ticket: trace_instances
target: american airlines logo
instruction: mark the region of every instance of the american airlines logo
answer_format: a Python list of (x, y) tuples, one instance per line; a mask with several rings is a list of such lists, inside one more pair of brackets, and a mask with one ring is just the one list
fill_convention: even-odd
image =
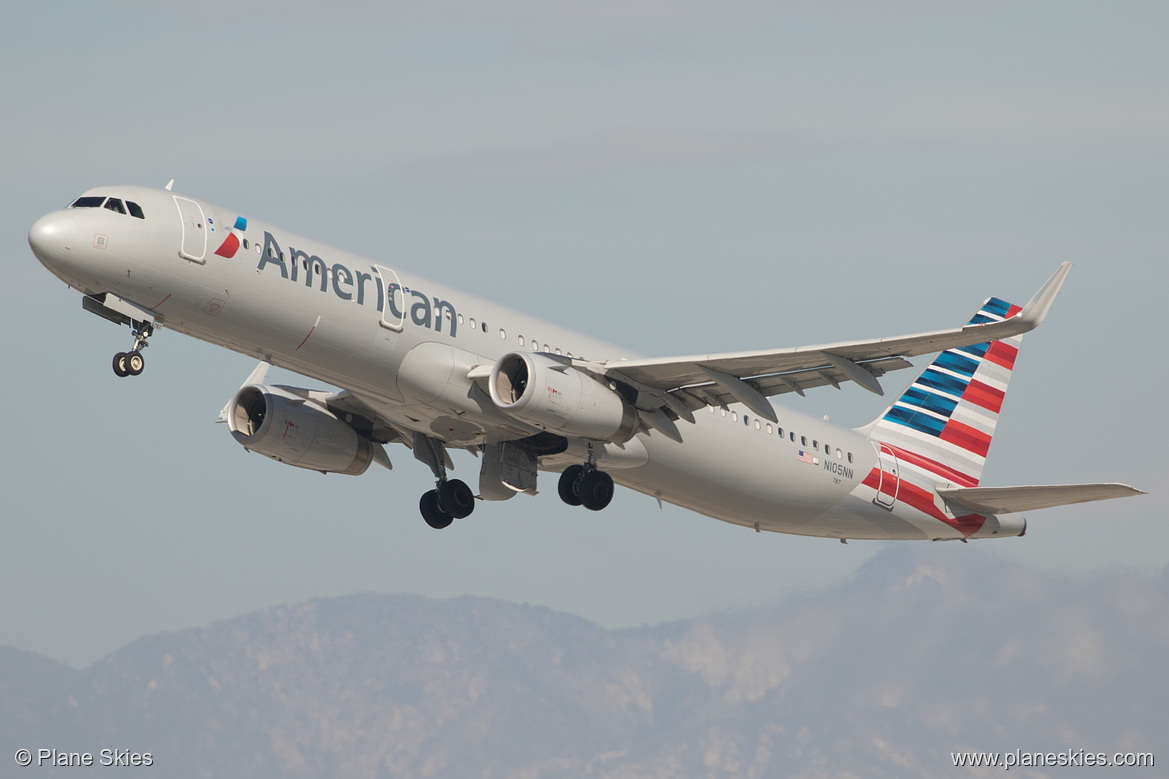
[(380, 312), (388, 310), (390, 315), (405, 322), (406, 312), (399, 309), (398, 300), (402, 301), (402, 308), (409, 306), (409, 320), (417, 326), (442, 331), (444, 317), (449, 323), (451, 337), (457, 334), (458, 316), (452, 303), (391, 281), (385, 284), (376, 267), (370, 265), (370, 273), (351, 269), (339, 263), (330, 265), (318, 256), (289, 246), (287, 258), (273, 235), (265, 230), (264, 243), (257, 270), (262, 271), (270, 264), (279, 268), (282, 278), (325, 293), (331, 290), (341, 300), (354, 302), (363, 306), (376, 301), (376, 309)]
[[(241, 233), (247, 230), (247, 219), (241, 216), (237, 217), (231, 230), (215, 254), (230, 259), (234, 257), (240, 247), (240, 240), (237, 232)], [(213, 233), (215, 229), (213, 219), (209, 218), (207, 219)]]

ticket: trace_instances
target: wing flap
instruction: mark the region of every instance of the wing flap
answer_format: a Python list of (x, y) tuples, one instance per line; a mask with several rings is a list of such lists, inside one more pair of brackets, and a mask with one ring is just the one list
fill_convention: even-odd
[[(701, 366), (694, 365), (694, 375), (703, 377), (694, 382), (667, 389), (641, 382), (622, 371), (608, 371), (608, 376), (625, 382), (650, 398), (650, 403), (638, 402), (638, 408), (644, 408), (648, 405), (668, 407), (687, 421), (693, 421), (677, 407), (679, 399), (690, 412), (709, 406), (719, 407), (742, 401), (738, 395), (732, 393), (727, 385), (713, 381)], [(805, 390), (826, 386), (840, 387), (842, 383), (850, 380), (847, 374), (828, 364), (820, 368), (763, 375), (745, 375), (738, 378), (765, 398), (792, 392), (803, 395)], [(912, 367), (911, 362), (899, 357), (863, 362), (863, 368), (876, 378), (894, 370)], [(594, 373), (607, 374), (594, 369)]]
[[(794, 392), (801, 395), (804, 390), (826, 386), (839, 387), (843, 383), (851, 380), (850, 376), (834, 366), (826, 364), (822, 367), (804, 370), (752, 377), (748, 379), (765, 397)], [(893, 357), (863, 362), (858, 364), (875, 379), (891, 371), (912, 367), (912, 363), (900, 357)]]
[(1145, 493), (1128, 485), (1117, 483), (1093, 483), (1089, 484), (1012, 486), (1004, 487), (978, 487), (938, 489), (937, 493), (945, 500), (962, 508), (984, 514), (1014, 513), (1073, 504), (1140, 495)]

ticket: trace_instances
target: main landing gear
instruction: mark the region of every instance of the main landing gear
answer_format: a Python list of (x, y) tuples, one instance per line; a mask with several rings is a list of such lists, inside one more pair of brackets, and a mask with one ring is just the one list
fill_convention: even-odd
[(415, 433), (413, 450), (415, 457), (429, 466), (436, 479), (436, 488), (423, 494), (419, 504), (421, 514), (428, 525), (436, 529), (443, 529), (450, 526), (454, 520), (468, 517), (475, 509), (475, 495), (465, 482), (457, 479), (448, 480), (446, 470), (446, 455), (441, 443), (420, 433)]
[(133, 320), (131, 324), (132, 333), (134, 337), (134, 343), (130, 352), (118, 352), (113, 359), (113, 371), (118, 377), (136, 376), (142, 373), (144, 369), (144, 358), (140, 351), (149, 345), (147, 340), (153, 333), (153, 324), (147, 321)]
[(589, 510), (598, 511), (608, 506), (612, 499), (614, 492), (613, 480), (608, 474), (596, 468), (594, 452), (590, 443), (588, 461), (583, 465), (574, 465), (567, 468), (561, 475), (558, 485), (558, 491), (561, 498), (566, 504), (573, 506), (583, 506)]
[(436, 529), (443, 529), (450, 526), (455, 519), (463, 519), (473, 512), (475, 505), (474, 493), (465, 482), (456, 479), (444, 481), (440, 480), (436, 489), (424, 493), (420, 500), (420, 510), (424, 519), (429, 526)]

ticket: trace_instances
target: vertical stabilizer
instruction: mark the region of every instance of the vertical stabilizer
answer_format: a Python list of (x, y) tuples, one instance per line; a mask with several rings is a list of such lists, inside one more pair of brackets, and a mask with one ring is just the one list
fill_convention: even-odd
[[(923, 472), (935, 481), (966, 487), (978, 485), (1022, 337), (1018, 335), (1007, 339), (948, 350), (941, 353), (871, 427), (870, 434), (873, 439), (892, 448), (901, 464)], [(1016, 315), (1021, 309), (998, 298), (988, 299), (971, 320), (972, 325), (1002, 320)]]

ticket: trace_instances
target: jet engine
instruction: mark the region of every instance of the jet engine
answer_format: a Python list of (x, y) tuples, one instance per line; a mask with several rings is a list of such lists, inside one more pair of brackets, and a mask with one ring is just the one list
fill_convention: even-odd
[(636, 410), (608, 385), (562, 360), (541, 353), (513, 352), (501, 357), (492, 369), (489, 380), (490, 396), (497, 407), (519, 421), (568, 437), (620, 443), (630, 440), (638, 430), (639, 421)]
[(373, 444), (323, 406), (278, 386), (246, 385), (238, 391), (228, 406), (227, 419), (233, 438), (250, 451), (255, 451), (279, 462), (316, 471), (356, 475), (364, 473), (373, 459)]

